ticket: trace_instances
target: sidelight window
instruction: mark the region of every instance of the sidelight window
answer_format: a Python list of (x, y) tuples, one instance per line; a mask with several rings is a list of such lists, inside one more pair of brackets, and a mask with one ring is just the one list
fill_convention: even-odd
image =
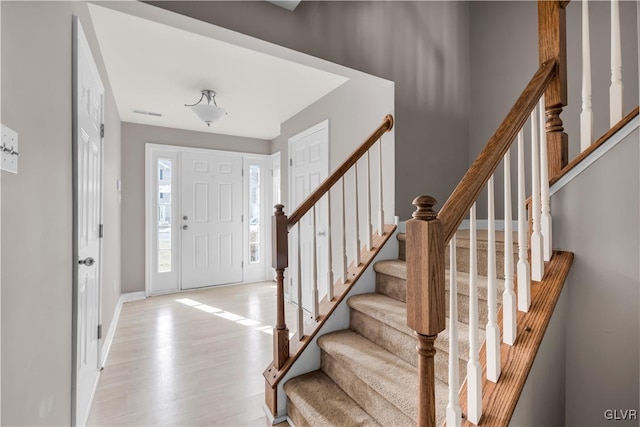
[(172, 184), (171, 177), (172, 163), (172, 159), (158, 159), (157, 165), (158, 171), (157, 192), (158, 196), (157, 203), (157, 226), (158, 232), (157, 236), (158, 264), (158, 273), (162, 273), (171, 272), (172, 262), (172, 239), (171, 235), (172, 215), (172, 200), (171, 196)]
[(260, 216), (260, 165), (250, 165), (249, 168), (249, 263), (259, 263), (261, 259), (260, 246), (260, 233), (261, 229)]

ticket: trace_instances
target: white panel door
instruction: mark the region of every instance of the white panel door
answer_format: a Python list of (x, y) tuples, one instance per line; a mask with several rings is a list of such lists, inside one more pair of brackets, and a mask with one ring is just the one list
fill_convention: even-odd
[(242, 158), (238, 156), (230, 156), (197, 152), (182, 152), (181, 172), (182, 201), (181, 205), (182, 265), (182, 289), (187, 289), (238, 282), (243, 280), (242, 249), (242, 209), (243, 205), (242, 172)]
[[(297, 256), (297, 245), (300, 238), (301, 250), (302, 304), (306, 310), (311, 311), (313, 282), (313, 244), (314, 232), (316, 239), (316, 255), (317, 263), (319, 299), (321, 300), (327, 293), (328, 267), (326, 226), (327, 220), (327, 208), (326, 201), (324, 197), (316, 206), (316, 230), (313, 229), (313, 215), (312, 210), (301, 219), (300, 226), (300, 236), (293, 232), (290, 253), (290, 295), (294, 295), (293, 300), (297, 300), (297, 264), (293, 258)], [(290, 161), (290, 192), (291, 210), (286, 214), (290, 215), (304, 200), (328, 176), (328, 122), (325, 121), (289, 139)]]
[(76, 80), (75, 123), (76, 156), (75, 161), (77, 176), (75, 183), (77, 233), (76, 237), (77, 253), (76, 267), (77, 271), (76, 337), (76, 362), (75, 425), (82, 425), (86, 422), (100, 366), (98, 329), (99, 319), (101, 275), (101, 258), (100, 227), (102, 215), (102, 147), (101, 126), (103, 122), (103, 105), (104, 89), (80, 24), (76, 20), (77, 36), (76, 40), (77, 62), (74, 68)]

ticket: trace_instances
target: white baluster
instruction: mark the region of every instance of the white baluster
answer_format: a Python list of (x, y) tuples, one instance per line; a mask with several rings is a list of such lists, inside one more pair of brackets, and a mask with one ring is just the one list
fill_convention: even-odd
[(449, 271), (450, 277), (450, 287), (449, 291), (450, 297), (449, 322), (449, 350), (448, 381), (449, 401), (446, 410), (446, 423), (447, 427), (461, 426), (461, 409), (459, 405), (458, 393), (459, 385), (459, 366), (458, 343), (458, 332), (457, 321), (458, 317), (457, 300), (456, 254), (456, 235), (454, 234), (450, 242), (450, 267)]
[(530, 266), (527, 258), (528, 244), (528, 223), (526, 215), (525, 193), (525, 181), (524, 140), (523, 129), (518, 134), (518, 237), (519, 257), (517, 265), (518, 305), (518, 310), (527, 312), (530, 306)]
[(372, 226), (371, 203), (371, 175), (370, 171), (371, 167), (370, 162), (370, 153), (368, 150), (366, 154), (367, 160), (367, 168), (366, 191), (367, 200), (366, 211), (366, 222), (365, 226), (366, 236), (365, 242), (367, 251), (370, 251), (372, 247)]
[(358, 198), (358, 172), (357, 161), (354, 165), (354, 196), (355, 218), (355, 243), (354, 266), (357, 268), (360, 264), (360, 256), (361, 246), (359, 236), (359, 207)]
[(297, 336), (298, 340), (302, 340), (304, 333), (304, 314), (302, 302), (302, 268), (301, 245), (302, 236), (301, 233), (301, 225), (302, 219), (297, 224)]
[[(544, 121), (540, 120), (540, 166), (541, 188), (541, 229), (543, 248), (543, 257), (544, 261), (550, 261), (552, 253), (552, 219), (550, 211), (550, 199), (548, 169), (548, 148)], [(540, 118), (544, 117), (544, 95), (539, 104)]]
[(312, 211), (312, 230), (313, 236), (312, 241), (312, 270), (313, 276), (312, 281), (313, 285), (312, 294), (312, 316), (314, 320), (317, 320), (319, 316), (319, 303), (318, 282), (317, 259), (317, 239), (316, 216), (316, 205), (314, 205)]
[(334, 297), (334, 283), (332, 245), (331, 213), (331, 199), (330, 195), (331, 191), (329, 190), (327, 193), (327, 231), (326, 229), (327, 245), (328, 271), (327, 276), (328, 283), (327, 294), (327, 300), (332, 301)]
[(487, 290), (488, 298), (488, 320), (486, 328), (487, 379), (493, 382), (497, 382), (500, 375), (500, 333), (497, 321), (497, 289), (496, 266), (495, 237), (495, 217), (494, 194), (494, 177), (492, 175), (488, 182), (488, 246), (487, 251), (488, 273), (487, 272), (488, 286)]
[(346, 225), (346, 214), (345, 191), (345, 181), (344, 176), (341, 178), (342, 190), (342, 242), (343, 252), (342, 250), (343, 258), (343, 283), (346, 284), (348, 280), (348, 268), (347, 245), (347, 240), (346, 236), (347, 232)]
[(510, 165), (510, 151), (507, 151), (504, 158), (504, 278), (504, 282), (505, 288), (503, 294), (503, 341), (509, 345), (514, 345), (517, 333), (516, 314), (516, 301), (514, 289), (514, 268), (513, 245), (512, 212), (511, 178)]
[(541, 281), (544, 273), (543, 248), (543, 240), (540, 225), (541, 208), (540, 193), (540, 171), (539, 148), (537, 112), (534, 108), (531, 114), (531, 135), (532, 187), (532, 205), (533, 231), (531, 235), (531, 279), (535, 281)]
[(476, 224), (476, 205), (474, 203), (470, 211), (470, 226), (469, 289), (469, 359), (467, 365), (467, 419), (473, 424), (478, 424), (482, 414), (482, 367), (479, 360), (479, 334), (478, 305), (477, 270), (477, 247)]
[(379, 181), (379, 198), (378, 221), (378, 228), (380, 236), (384, 235), (384, 220), (383, 197), (383, 180), (382, 145), (382, 139), (380, 139), (378, 143), (378, 157), (379, 171), (378, 175)]
[(592, 103), (591, 63), (590, 48), (589, 17), (588, 4), (588, 0), (583, 0), (582, 3), (582, 111), (580, 116), (581, 132), (581, 137), (580, 141), (581, 151), (583, 151), (591, 145), (592, 139), (593, 120)]
[(621, 44), (619, 9), (619, 0), (611, 0), (611, 72), (610, 101), (610, 126), (612, 127), (622, 119), (623, 94), (622, 71)]

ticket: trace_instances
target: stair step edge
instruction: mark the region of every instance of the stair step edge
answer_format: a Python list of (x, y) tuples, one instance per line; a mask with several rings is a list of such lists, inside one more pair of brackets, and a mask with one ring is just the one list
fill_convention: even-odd
[(327, 334), (318, 338), (318, 344), (323, 351), (337, 362), (346, 367), (361, 381), (376, 392), (410, 418), (415, 420), (417, 413), (416, 403), (412, 397), (417, 395), (417, 369), (403, 360), (351, 330), (344, 330)]
[[(396, 300), (380, 294), (360, 294), (349, 298), (347, 302), (350, 308), (360, 312), (371, 318), (384, 324), (414, 339), (414, 332), (406, 324), (406, 305)], [(469, 325), (457, 320), (458, 330), (459, 354), (461, 359), (468, 361), (469, 343)], [(447, 328), (439, 334), (435, 342), (435, 345), (437, 349), (448, 353), (449, 345), (449, 327), (450, 319), (446, 318)], [(479, 329), (479, 338), (480, 342), (484, 342), (485, 336), (485, 330)]]
[[(361, 381), (409, 417), (415, 420), (417, 416), (417, 403), (414, 398), (417, 393), (417, 369), (405, 361), (351, 330), (343, 330), (321, 336), (318, 340), (318, 344), (322, 350), (339, 363), (344, 365)], [(447, 385), (436, 378), (436, 388), (446, 395)], [(350, 356), (345, 352), (348, 348)]]
[(284, 386), (285, 392), (302, 417), (310, 423), (321, 425), (338, 425), (342, 424), (362, 426), (381, 426), (322, 371), (315, 371), (290, 379)]
[[(379, 261), (374, 264), (374, 270), (376, 273), (400, 279), (406, 281), (406, 262), (401, 260), (385, 260)], [(486, 300), (486, 289), (488, 285), (488, 278), (485, 276), (481, 276), (477, 275), (477, 281), (480, 297)], [(469, 277), (470, 279), (469, 273), (457, 271), (456, 275), (459, 286), (459, 288), (468, 289)], [(496, 279), (499, 292), (504, 289), (504, 279)], [(445, 269), (445, 284), (447, 290), (449, 287), (449, 269)]]

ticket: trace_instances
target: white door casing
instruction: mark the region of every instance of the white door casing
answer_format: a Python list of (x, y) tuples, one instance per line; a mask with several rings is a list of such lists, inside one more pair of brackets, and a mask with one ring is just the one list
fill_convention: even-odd
[(104, 88), (85, 36), (78, 18), (74, 17), (74, 127), (74, 197), (75, 201), (74, 218), (74, 256), (75, 269), (73, 314), (74, 322), (74, 356), (73, 409), (73, 425), (85, 425), (88, 416), (100, 369), (100, 340), (98, 336), (98, 327), (100, 320), (101, 259), (102, 187), (102, 175), (103, 141), (101, 133), (103, 123)]
[[(329, 128), (328, 119), (294, 136), (289, 139), (289, 195), (290, 209), (286, 215), (290, 215), (307, 196), (328, 176), (329, 164)], [(311, 311), (313, 278), (313, 240), (314, 234), (312, 209), (300, 221), (300, 236), (295, 232), (291, 232), (290, 251), (291, 256), (297, 256), (298, 239), (301, 238), (302, 305), (305, 310)], [(326, 224), (327, 218), (326, 195), (316, 206), (316, 246), (319, 300), (325, 296), (328, 288), (326, 272), (328, 268)], [(289, 270), (289, 293), (295, 302), (297, 299), (297, 263), (292, 259)]]
[(186, 151), (182, 154), (181, 169), (181, 212), (182, 264), (181, 275), (182, 289), (188, 289), (243, 281), (243, 250), (242, 215), (243, 200), (242, 177), (242, 157), (218, 154), (196, 153)]

